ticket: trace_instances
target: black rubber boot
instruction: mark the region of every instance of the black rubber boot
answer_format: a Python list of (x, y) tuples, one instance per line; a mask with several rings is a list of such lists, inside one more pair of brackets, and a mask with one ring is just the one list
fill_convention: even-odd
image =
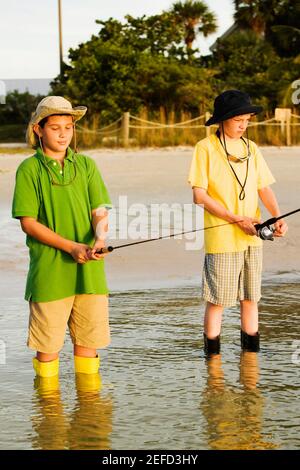
[(258, 332), (254, 335), (249, 335), (242, 330), (241, 331), (241, 346), (243, 350), (251, 352), (259, 352), (260, 348), (259, 341), (260, 343), (260, 335)]
[(204, 338), (204, 351), (206, 356), (208, 356), (221, 353), (220, 352), (220, 335), (213, 339), (209, 339), (206, 335), (205, 333), (203, 334)]

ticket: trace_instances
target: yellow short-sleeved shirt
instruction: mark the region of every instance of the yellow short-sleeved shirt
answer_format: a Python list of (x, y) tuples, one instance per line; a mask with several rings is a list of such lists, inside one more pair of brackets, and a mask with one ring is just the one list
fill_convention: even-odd
[[(260, 210), (258, 204), (258, 190), (276, 182), (255, 142), (249, 141), (251, 154), (249, 161), (249, 166), (247, 182), (245, 188), (246, 195), (244, 200), (238, 200), (241, 188), (230, 167), (224, 149), (215, 133), (196, 144), (190, 169), (188, 180), (192, 187), (204, 188), (211, 197), (231, 212), (237, 215), (260, 218)], [(259, 246), (263, 243), (259, 237), (247, 235), (235, 224), (207, 230), (204, 237), (206, 253), (217, 253), (234, 252), (246, 250), (250, 246)], [(230, 162), (233, 167), (239, 179), (243, 183), (245, 179), (247, 162)], [(204, 210), (204, 226), (207, 227), (221, 224), (225, 221)], [(234, 155), (236, 146), (236, 154), (241, 156), (241, 139), (234, 143), (230, 142), (229, 154)]]

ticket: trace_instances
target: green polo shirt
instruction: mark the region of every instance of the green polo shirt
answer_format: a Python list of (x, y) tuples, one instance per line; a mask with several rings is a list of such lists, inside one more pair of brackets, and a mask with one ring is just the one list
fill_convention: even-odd
[[(84, 155), (76, 154), (68, 147), (63, 169), (55, 159), (44, 155), (39, 147), (36, 154), (24, 160), (19, 166), (16, 173), (16, 180), (12, 208), (12, 217), (17, 218), (24, 216), (32, 217), (58, 234), (67, 239), (92, 246), (94, 242), (94, 233), (92, 225), (92, 210), (98, 207), (112, 208), (108, 193), (101, 176), (93, 159)], [(26, 286), (25, 299), (37, 302), (46, 302), (60, 299), (79, 294), (107, 294), (108, 290), (106, 282), (104, 267), (104, 260), (91, 260), (84, 264), (78, 264), (67, 252), (45, 245), (27, 234), (26, 243), (29, 248), (30, 262)], [(53, 185), (51, 179), (62, 184), (71, 183), (64, 186)]]

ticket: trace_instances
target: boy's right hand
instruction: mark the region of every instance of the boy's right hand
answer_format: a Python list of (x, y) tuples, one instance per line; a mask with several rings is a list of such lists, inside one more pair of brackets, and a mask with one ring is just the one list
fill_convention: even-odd
[(237, 225), (248, 235), (257, 235), (257, 231), (254, 225), (257, 224), (261, 223), (260, 219), (244, 216), (237, 216)]
[(90, 259), (88, 255), (88, 251), (90, 248), (90, 246), (82, 243), (74, 242), (70, 251), (70, 254), (77, 263), (82, 264), (86, 263)]

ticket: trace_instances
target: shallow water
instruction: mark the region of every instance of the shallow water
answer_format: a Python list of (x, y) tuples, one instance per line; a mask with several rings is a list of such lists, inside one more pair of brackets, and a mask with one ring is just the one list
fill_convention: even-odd
[(112, 346), (101, 353), (101, 374), (102, 384), (99, 391), (74, 378), (72, 359), (72, 346), (68, 336), (61, 358), (59, 389), (47, 390), (46, 384), (36, 383), (31, 365), (32, 353), (25, 347), (28, 316), (26, 301), (10, 296), (9, 292), (0, 299), (0, 333), (3, 361), (6, 346), (6, 364), (0, 364), (1, 380), (0, 395), (1, 449), (238, 449), (300, 449), (299, 372), (300, 368), (299, 283), (279, 283), (275, 286), (267, 282), (263, 288), (263, 297), (260, 303), (260, 320), (263, 350), (259, 353), (240, 353), (239, 336), (239, 316), (237, 308), (227, 309), (224, 315), (222, 337), (222, 354), (207, 362), (202, 353), (202, 325), (204, 306), (200, 299), (199, 288), (187, 287), (171, 289), (111, 293), (110, 305), (111, 311)]

